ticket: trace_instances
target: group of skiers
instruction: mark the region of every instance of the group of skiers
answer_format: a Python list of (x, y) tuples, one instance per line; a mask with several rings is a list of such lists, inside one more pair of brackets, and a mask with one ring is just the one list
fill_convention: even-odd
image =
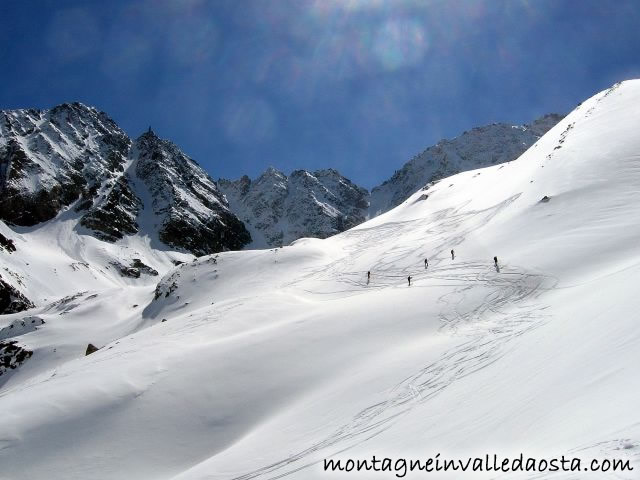
[[(500, 269), (497, 256), (493, 256), (494, 263), (494, 267), (499, 274), (500, 270)], [(425, 270), (428, 269), (429, 264), (427, 258), (425, 258), (424, 261), (424, 266)], [(369, 284), (371, 276), (371, 271), (367, 271), (367, 284)], [(455, 258), (455, 253), (454, 249), (451, 249), (450, 254), (451, 252), (451, 259), (454, 260)], [(408, 286), (412, 286), (411, 285), (412, 276), (410, 274), (407, 278), (408, 282)]]

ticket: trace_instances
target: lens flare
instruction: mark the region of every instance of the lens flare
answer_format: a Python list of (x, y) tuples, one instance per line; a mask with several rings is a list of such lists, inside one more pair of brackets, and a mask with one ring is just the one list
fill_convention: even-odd
[(418, 64), (422, 59), (429, 46), (424, 28), (418, 21), (410, 19), (388, 20), (379, 28), (373, 46), (373, 52), (380, 64), (387, 70), (395, 70), (399, 68)]

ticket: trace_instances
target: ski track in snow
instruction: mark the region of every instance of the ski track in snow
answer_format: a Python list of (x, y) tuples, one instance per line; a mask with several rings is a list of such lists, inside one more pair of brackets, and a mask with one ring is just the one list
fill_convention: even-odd
[[(439, 316), (442, 323), (440, 331), (460, 336), (462, 341), (435, 361), (412, 373), (388, 390), (387, 398), (360, 411), (348, 422), (326, 438), (281, 460), (240, 476), (232, 477), (232, 480), (277, 479), (290, 475), (320, 462), (319, 453), (324, 458), (335, 456), (365, 442), (389, 429), (420, 404), (427, 402), (456, 381), (485, 368), (503, 356), (506, 344), (545, 323), (545, 306), (535, 302), (540, 294), (555, 287), (558, 279), (545, 275), (525, 272), (516, 266), (502, 266), (502, 273), (498, 273), (484, 261), (450, 261), (450, 247), (461, 243), (470, 232), (490, 219), (517, 199), (516, 195), (499, 204), (482, 211), (463, 212), (442, 211), (429, 218), (380, 226), (372, 230), (366, 229), (354, 230), (341, 234), (354, 239), (348, 257), (334, 262), (321, 270), (313, 270), (304, 275), (303, 280), (320, 280), (332, 284), (343, 283), (346, 290), (319, 293), (345, 296), (364, 294), (372, 288), (381, 289), (401, 286), (407, 288), (406, 276), (412, 275), (413, 289), (445, 285), (454, 289), (438, 298), (443, 307)], [(360, 257), (366, 253), (365, 244), (373, 242), (392, 242), (393, 238), (416, 231), (417, 226), (423, 226), (426, 237), (432, 234), (439, 240), (434, 251), (438, 253), (426, 270), (416, 273), (416, 254), (423, 254), (407, 247), (387, 249), (372, 270), (372, 282), (367, 285), (365, 273), (354, 271)], [(487, 291), (477, 306), (470, 311), (460, 312), (457, 307), (479, 288)], [(459, 228), (465, 223), (474, 225), (460, 232)], [(451, 236), (442, 238), (442, 231), (453, 232)], [(391, 268), (403, 263), (408, 263), (404, 268)], [(298, 279), (288, 285), (295, 286), (302, 279)]]
[[(328, 295), (337, 294), (363, 294), (368, 292), (361, 287), (369, 289), (382, 289), (394, 286), (405, 286), (409, 274), (415, 281), (426, 278), (440, 278), (449, 281), (467, 280), (456, 273), (451, 276), (450, 269), (465, 269), (458, 260), (452, 267), (449, 250), (464, 241), (467, 235), (490, 220), (520, 197), (515, 195), (498, 204), (483, 210), (461, 212), (465, 204), (455, 210), (449, 209), (438, 211), (426, 218), (401, 222), (391, 222), (368, 229), (358, 229), (345, 232), (339, 235), (348, 240), (352, 240), (351, 246), (347, 249), (348, 255), (318, 269), (309, 269), (309, 273), (283, 286), (294, 286), (302, 281), (311, 280), (323, 282), (329, 285), (344, 284), (345, 290), (321, 292)], [(380, 255), (380, 259), (369, 269), (372, 273), (372, 281), (367, 285), (366, 278), (366, 269), (357, 266), (362, 264), (361, 258), (370, 254), (368, 247), (372, 243), (393, 245)], [(424, 237), (434, 241), (427, 250), (404, 244), (403, 237), (414, 233), (421, 230)], [(425, 270), (416, 269), (416, 263), (422, 262), (424, 258), (429, 258), (429, 268)], [(305, 289), (306, 293), (319, 294), (318, 289), (313, 290)], [(433, 276), (443, 272), (450, 272), (441, 277)], [(453, 232), (448, 237), (442, 232)], [(486, 261), (477, 264), (486, 266)], [(396, 266), (405, 264), (401, 269)]]
[[(289, 456), (285, 459), (244, 475), (233, 477), (233, 480), (247, 480), (256, 478), (275, 479), (281, 478), (313, 465), (321, 460), (308, 458), (320, 452), (327, 458), (339, 454), (376, 436), (392, 427), (398, 420), (419, 405), (428, 401), (456, 381), (489, 366), (503, 355), (507, 343), (541, 325), (545, 322), (544, 305), (533, 303), (539, 294), (555, 286), (555, 279), (542, 275), (521, 273), (513, 269), (499, 275), (487, 269), (487, 265), (474, 262), (464, 262), (450, 269), (445, 267), (439, 268), (439, 276), (469, 281), (468, 285), (456, 287), (454, 291), (441, 296), (438, 301), (445, 305), (440, 316), (443, 323), (442, 328), (455, 331), (459, 325), (471, 326), (471, 330), (460, 345), (442, 355), (439, 359), (408, 376), (389, 390), (387, 399), (361, 410), (349, 422), (325, 439)], [(463, 313), (457, 312), (456, 305), (464, 300), (469, 292), (478, 288), (489, 289), (482, 302), (473, 310)], [(482, 322), (488, 313), (494, 315), (491, 322)]]

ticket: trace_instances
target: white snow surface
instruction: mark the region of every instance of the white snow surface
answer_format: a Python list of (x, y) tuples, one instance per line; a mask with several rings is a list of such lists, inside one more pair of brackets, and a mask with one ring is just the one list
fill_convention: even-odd
[[(29, 232), (16, 233), (1, 224), (2, 232), (16, 241), (17, 252), (0, 254), (3, 263), (32, 260), (21, 272), (40, 278), (36, 294), (78, 295), (25, 312), (0, 317), (0, 329), (27, 324), (12, 337), (35, 354), (0, 380), (0, 479), (243, 479), (397, 478), (392, 474), (330, 474), (322, 471), (323, 458), (426, 457), (438, 454), (452, 459), (485, 454), (630, 458), (634, 472), (592, 474), (586, 478), (637, 478), (640, 467), (640, 297), (636, 291), (640, 266), (640, 81), (627, 81), (585, 101), (516, 161), (456, 175), (418, 192), (396, 208), (328, 240), (302, 239), (285, 248), (221, 253), (169, 268), (168, 253), (143, 252), (148, 263), (165, 274), (160, 283), (102, 279), (96, 272), (104, 242), (74, 239), (58, 225), (29, 248)], [(88, 273), (68, 267), (69, 260), (87, 251)], [(516, 478), (511, 475), (455, 473), (441, 478)], [(582, 478), (574, 475), (528, 475), (517, 478)], [(46, 321), (35, 329), (28, 326), (33, 316)], [(84, 357), (88, 342), (101, 349)], [(145, 248), (118, 242), (112, 248)], [(499, 256), (500, 273), (493, 268), (493, 255)]]

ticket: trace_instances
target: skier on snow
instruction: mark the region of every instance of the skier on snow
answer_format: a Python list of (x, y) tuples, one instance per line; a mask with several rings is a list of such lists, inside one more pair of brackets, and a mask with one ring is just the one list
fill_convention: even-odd
[(451, 252), (451, 256), (452, 260), (454, 260), (455, 256), (454, 250), (452, 248)]

